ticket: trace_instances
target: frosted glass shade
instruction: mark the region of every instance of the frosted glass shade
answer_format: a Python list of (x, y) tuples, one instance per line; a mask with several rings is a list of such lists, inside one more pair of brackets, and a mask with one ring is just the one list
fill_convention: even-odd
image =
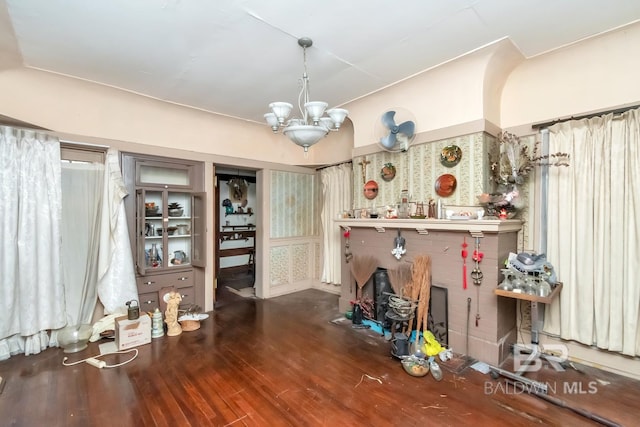
[(320, 125), (325, 127), (330, 130), (334, 128), (334, 124), (333, 120), (329, 117), (324, 116), (326, 117), (321, 117), (319, 121)]
[(287, 119), (290, 114), (293, 107), (292, 104), (284, 102), (274, 102), (270, 104), (269, 103), (269, 107), (277, 118), (279, 123), (283, 123)]
[(296, 144), (303, 147), (305, 152), (311, 146), (327, 135), (328, 129), (322, 126), (304, 125), (287, 126), (283, 131), (284, 134)]
[(318, 123), (328, 105), (326, 102), (308, 102), (304, 104), (304, 106), (308, 115), (316, 125)]
[(277, 131), (279, 127), (279, 123), (278, 119), (274, 113), (267, 113), (263, 115), (265, 119), (268, 124), (272, 129), (275, 133)]
[(348, 110), (345, 109), (335, 108), (327, 111), (327, 113), (334, 123), (336, 129), (338, 129), (340, 126), (344, 121), (348, 114)]

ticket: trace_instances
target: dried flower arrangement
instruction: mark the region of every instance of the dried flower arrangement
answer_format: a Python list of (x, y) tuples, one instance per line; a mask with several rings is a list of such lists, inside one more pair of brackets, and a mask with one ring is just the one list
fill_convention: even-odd
[(535, 142), (532, 149), (517, 136), (504, 130), (499, 136), (500, 149), (497, 159), (489, 155), (491, 173), (489, 179), (498, 185), (498, 192), (490, 194), (484, 193), (478, 196), (479, 203), (484, 205), (488, 216), (496, 216), (502, 218), (513, 218), (523, 206), (524, 201), (519, 196), (518, 186), (525, 183), (533, 170), (540, 166), (569, 166), (570, 157), (568, 153), (559, 152), (545, 155), (540, 154), (539, 149), (540, 142)]
[(529, 146), (521, 141), (519, 137), (509, 132), (505, 131), (499, 135), (498, 140), (500, 144), (500, 152), (498, 158), (489, 157), (491, 173), (490, 179), (500, 185), (505, 186), (514, 184), (519, 185), (524, 184), (533, 170), (539, 166), (569, 166), (569, 154), (560, 152), (546, 155), (540, 155), (539, 150), (540, 141), (535, 143), (531, 152)]

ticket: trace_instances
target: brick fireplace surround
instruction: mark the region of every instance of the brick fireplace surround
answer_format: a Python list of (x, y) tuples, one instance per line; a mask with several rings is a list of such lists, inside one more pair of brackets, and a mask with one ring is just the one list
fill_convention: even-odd
[[(509, 298), (501, 298), (493, 293), (501, 278), (500, 271), (510, 252), (517, 252), (517, 235), (522, 226), (520, 220), (457, 220), (375, 219), (340, 219), (334, 221), (341, 231), (350, 230), (350, 249), (353, 255), (372, 255), (378, 259), (379, 267), (389, 269), (397, 268), (400, 263), (407, 262), (420, 255), (430, 255), (432, 262), (431, 285), (448, 288), (448, 335), (449, 345), (455, 353), (465, 353), (478, 360), (494, 365), (499, 365), (509, 356), (510, 344), (516, 343), (516, 300)], [(342, 281), (339, 309), (344, 312), (351, 308), (350, 303), (355, 297), (355, 281), (343, 256), (341, 273)], [(472, 256), (477, 238), (480, 244), (480, 251), (485, 255), (479, 265), (483, 275), (482, 284), (477, 288), (473, 283), (471, 273), (475, 266)], [(391, 253), (399, 229), (405, 240), (406, 254), (398, 261)], [(463, 270), (462, 245), (465, 238), (468, 245), (467, 270), (467, 290), (463, 289)], [(467, 311), (468, 298), (472, 298), (469, 325), (468, 352), (466, 351)], [(363, 289), (365, 295), (371, 295), (372, 279)], [(478, 300), (480, 318), (477, 327), (475, 322)], [(342, 247), (344, 252), (345, 238), (343, 234)]]

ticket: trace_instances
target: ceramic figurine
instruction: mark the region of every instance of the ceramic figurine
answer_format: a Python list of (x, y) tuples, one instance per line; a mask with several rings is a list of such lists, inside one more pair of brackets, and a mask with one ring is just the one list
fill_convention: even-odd
[(165, 315), (165, 321), (167, 325), (167, 336), (176, 336), (182, 334), (182, 328), (178, 321), (178, 308), (182, 298), (178, 292), (173, 291), (168, 293), (167, 308)]

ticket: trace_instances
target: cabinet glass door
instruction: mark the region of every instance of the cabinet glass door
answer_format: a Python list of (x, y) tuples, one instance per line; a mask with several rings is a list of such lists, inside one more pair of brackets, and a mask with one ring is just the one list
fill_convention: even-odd
[(137, 264), (138, 272), (143, 275), (152, 271), (170, 269), (191, 265), (192, 201), (191, 192), (162, 191), (137, 189), (137, 233), (138, 237)]
[(165, 264), (167, 268), (174, 268), (191, 264), (191, 256), (192, 212), (192, 201), (190, 192), (185, 192), (167, 191), (166, 231), (167, 249), (167, 260)]
[(206, 193), (194, 193), (192, 196), (192, 209), (192, 244), (193, 252), (191, 262), (193, 266), (200, 267), (206, 267), (206, 237), (205, 232), (206, 228), (205, 224), (206, 220)]
[(162, 191), (146, 191), (143, 189), (136, 190), (137, 200), (137, 219), (136, 223), (138, 239), (136, 263), (138, 272), (143, 275), (149, 271), (163, 269), (163, 262), (166, 258), (164, 251), (165, 246), (164, 237), (164, 224), (163, 215), (165, 211), (165, 198)]

